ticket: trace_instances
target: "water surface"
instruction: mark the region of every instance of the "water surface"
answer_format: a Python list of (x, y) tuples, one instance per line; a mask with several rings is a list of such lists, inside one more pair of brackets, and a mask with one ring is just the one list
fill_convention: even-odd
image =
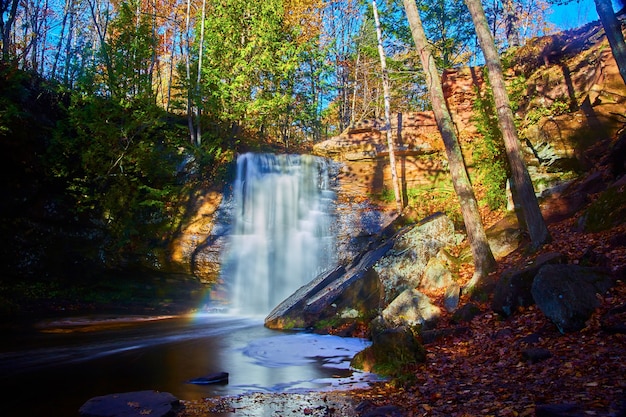
[[(264, 328), (260, 319), (219, 315), (179, 317), (85, 317), (39, 322), (33, 326), (5, 329), (0, 344), (0, 391), (3, 395), (3, 416), (76, 416), (81, 405), (94, 396), (141, 390), (155, 390), (169, 392), (182, 400), (193, 400), (211, 396), (232, 395), (250, 392), (300, 392), (308, 390), (338, 389), (363, 386), (364, 381), (375, 379), (370, 375), (352, 372), (348, 367), (350, 358), (369, 343), (361, 339), (350, 339), (301, 333), (283, 333)], [(215, 372), (229, 372), (229, 384), (195, 385), (187, 381)]]

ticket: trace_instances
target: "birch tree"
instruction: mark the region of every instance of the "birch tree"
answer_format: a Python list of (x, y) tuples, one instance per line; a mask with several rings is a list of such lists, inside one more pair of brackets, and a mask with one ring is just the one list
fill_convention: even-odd
[(495, 268), (496, 263), (486, 237), (478, 208), (478, 204), (467, 172), (460, 146), (454, 127), (451, 115), (446, 103), (439, 73), (437, 69), (434, 57), (429, 48), (415, 0), (403, 0), (412, 35), (424, 70), (429, 93), (436, 121), (444, 143), (454, 189), (459, 200), (470, 246), (473, 256), (475, 268), (475, 272), (471, 280), (466, 286), (466, 291), (471, 292), (480, 288), (485, 284), (489, 273)]
[(376, 1), (372, 0), (372, 6), (377, 34), (379, 57), (380, 55), (382, 83), (383, 87), (384, 101), (385, 127), (386, 134), (389, 153), (390, 167), (394, 193), (398, 213), (402, 212), (403, 204), (396, 167), (394, 143), (391, 129), (390, 114), (390, 96), (389, 79), (386, 64), (386, 57), (382, 40), (382, 33)]

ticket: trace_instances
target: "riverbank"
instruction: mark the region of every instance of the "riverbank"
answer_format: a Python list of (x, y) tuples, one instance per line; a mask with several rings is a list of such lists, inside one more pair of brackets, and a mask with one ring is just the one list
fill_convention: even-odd
[[(282, 415), (363, 416), (530, 416), (540, 415), (563, 416), (622, 416), (626, 415), (626, 286), (626, 224), (599, 232), (586, 232), (577, 227), (579, 216), (571, 216), (548, 224), (553, 241), (532, 254), (522, 247), (499, 262), (494, 279), (510, 268), (520, 269), (540, 254), (557, 251), (567, 256), (571, 263), (583, 265), (600, 265), (613, 271), (617, 284), (600, 298), (600, 304), (582, 331), (562, 334), (536, 306), (525, 307), (509, 318), (503, 318), (492, 311), (489, 300), (476, 304), (481, 312), (468, 322), (453, 322), (451, 316), (445, 312), (437, 328), (443, 336), (426, 344), (426, 361), (408, 368), (397, 378), (360, 391), (299, 394), (253, 394), (237, 397), (209, 398), (199, 401), (185, 401), (181, 417)], [(461, 280), (468, 280), (473, 272), (469, 264), (463, 271)], [(438, 294), (430, 294), (436, 300)], [(554, 201), (552, 207), (559, 207)]]

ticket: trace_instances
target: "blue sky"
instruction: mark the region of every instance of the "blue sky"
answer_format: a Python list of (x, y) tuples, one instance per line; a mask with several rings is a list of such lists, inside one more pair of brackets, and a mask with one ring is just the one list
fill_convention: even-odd
[(594, 0), (578, 0), (564, 6), (552, 6), (553, 12), (549, 19), (553, 23), (561, 30), (576, 28), (581, 26), (591, 21), (598, 20), (598, 16), (595, 7)]

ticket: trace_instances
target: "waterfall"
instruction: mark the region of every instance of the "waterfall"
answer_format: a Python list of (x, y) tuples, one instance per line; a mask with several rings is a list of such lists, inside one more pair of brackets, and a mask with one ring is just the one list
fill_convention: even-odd
[(333, 265), (336, 258), (334, 247), (334, 237), (331, 232), (332, 210), (335, 195), (329, 185), (329, 163), (324, 159), (307, 155), (283, 155), (246, 153), (238, 156), (236, 178), (233, 188), (233, 211), (231, 229), (222, 267), (222, 278), (230, 287), (231, 306), (234, 313), (247, 315), (266, 314), (274, 307), (321, 272)]

